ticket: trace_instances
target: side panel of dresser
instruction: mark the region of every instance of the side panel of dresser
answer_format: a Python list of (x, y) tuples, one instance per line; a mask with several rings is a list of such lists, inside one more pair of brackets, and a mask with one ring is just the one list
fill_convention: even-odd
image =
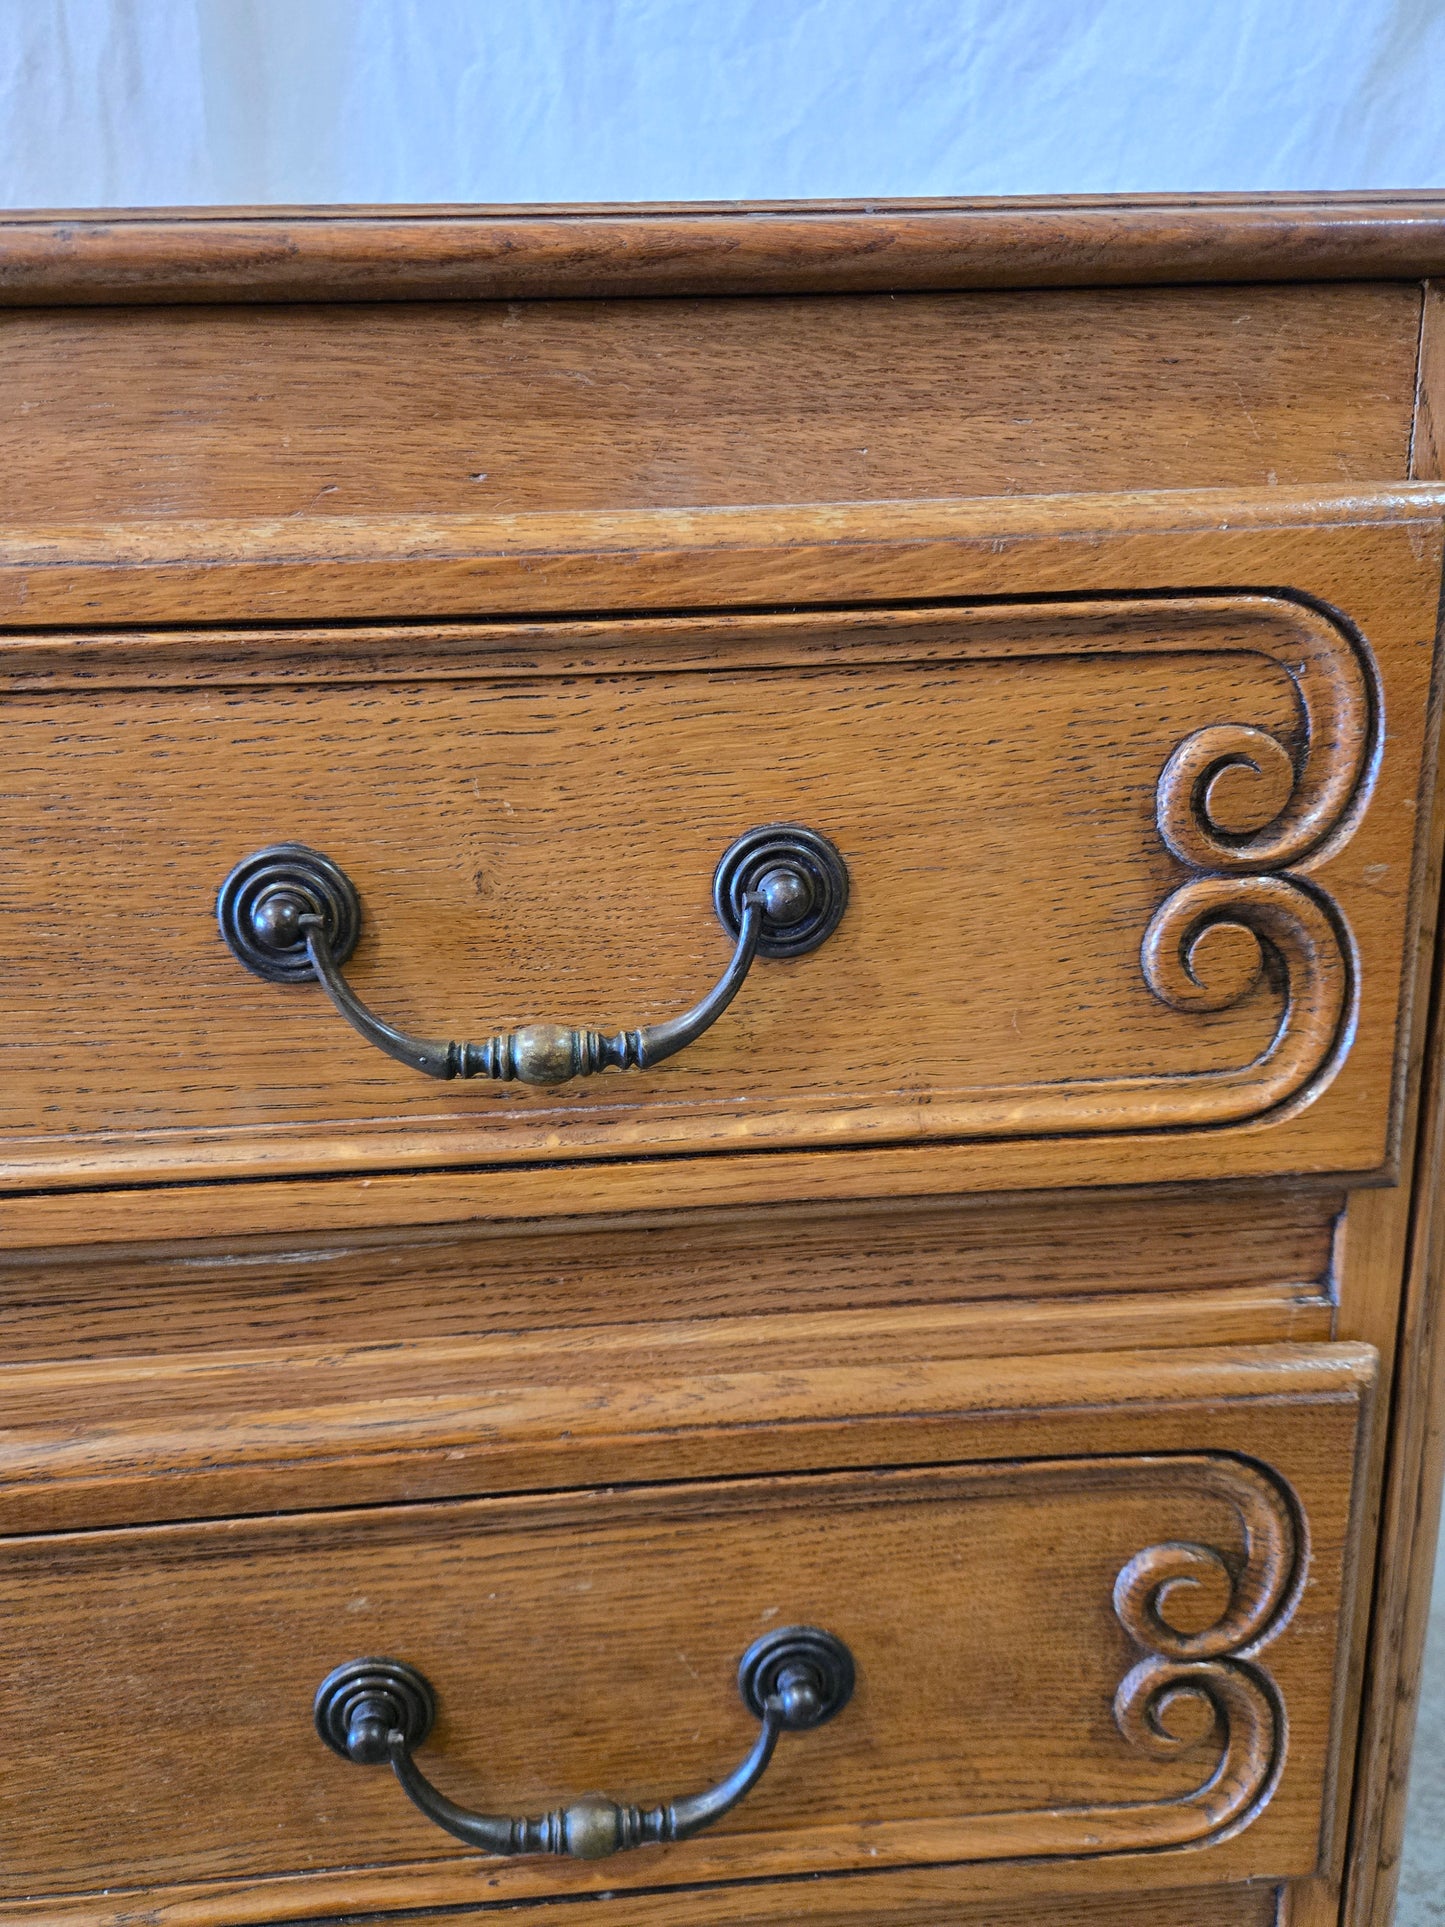
[[(1419, 1130), (1413, 1130), (1412, 1187), (1351, 1202), (1360, 1219), (1359, 1257), (1342, 1295), (1342, 1332), (1371, 1339), (1383, 1349), (1389, 1423), (1378, 1430), (1376, 1450), (1384, 1470), (1377, 1555), (1343, 1916), (1347, 1927), (1389, 1927), (1393, 1913), (1445, 1473), (1445, 1085), (1445, 957), (1437, 948), (1430, 973), (1433, 992), (1416, 1025)], [(1425, 481), (1445, 479), (1445, 287), (1427, 285), (1422, 324), (1411, 474)], [(1439, 885), (1442, 801), (1437, 781), (1436, 822), (1432, 838), (1432, 901)], [(1335, 1919), (1334, 1907), (1322, 1894), (1316, 1913), (1303, 1916), (1305, 1927)]]

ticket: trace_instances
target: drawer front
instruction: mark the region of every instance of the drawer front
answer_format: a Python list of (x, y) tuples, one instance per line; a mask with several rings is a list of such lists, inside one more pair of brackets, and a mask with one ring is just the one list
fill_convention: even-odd
[[(7, 434), (0, 512), (8, 526), (254, 515), (340, 522), (365, 513), (454, 516), (536, 510), (1059, 493), (1084, 489), (1360, 483), (1407, 473), (1420, 319), (1419, 285), (1356, 282), (1305, 286), (1144, 288), (666, 300), (353, 301), (197, 308), (131, 305), (4, 311), (0, 426)], [(10, 225), (4, 239), (8, 292), (27, 231)], [(610, 240), (583, 244), (594, 266), (610, 252)]]
[[(117, 1922), (147, 1893), (162, 1919), (223, 1921), (785, 1878), (776, 1898), (754, 1886), (758, 1919), (789, 1918), (786, 1877), (949, 1866), (958, 1896), (1009, 1894), (1009, 1873), (1068, 1895), (1145, 1854), (1158, 1889), (1304, 1876), (1317, 1867), (1328, 1808), (1360, 1414), (1373, 1364), (1363, 1347), (1324, 1347), (1201, 1363), (1187, 1354), (1140, 1355), (1130, 1373), (1080, 1369), (1074, 1455), (1058, 1456), (1059, 1410), (935, 1419), (931, 1463), (267, 1516), (6, 1539), (0, 1543), (0, 1670), (7, 1720), (0, 1895), (19, 1916)], [(785, 1734), (750, 1795), (703, 1834), (606, 1860), (480, 1857), (410, 1806), (385, 1766), (336, 1758), (312, 1730), (312, 1695), (338, 1665), (383, 1659), (413, 1667), (436, 1691), (435, 1725), (415, 1736), (414, 1761), (454, 1803), (492, 1813), (541, 1816), (596, 1789), (644, 1809), (719, 1781), (758, 1741), (760, 1716), (738, 1696), (738, 1661), (757, 1639), (801, 1623), (845, 1641), (857, 1674), (852, 1696), (826, 1725)], [(256, 1470), (251, 1503), (268, 1505), (265, 1470)], [(726, 1473), (730, 1447), (718, 1433), (714, 1467)]]
[[(1378, 1170), (1391, 1158), (1439, 567), (1437, 530), (1402, 514), (1372, 524), (1092, 542), (1076, 566), (1057, 536), (1041, 547), (1034, 577), (1050, 597), (829, 613), (471, 627), (41, 640), (0, 648), (10, 966), (1, 989), (0, 1178), (15, 1186), (774, 1150), (955, 1146), (952, 1184), (1133, 1178), (1147, 1137), (1155, 1175)], [(714, 866), (738, 836), (775, 824), (803, 825), (835, 845), (851, 885), (836, 928), (808, 952), (755, 961), (733, 1003), (677, 1056), (541, 1088), (520, 1080), (557, 1053), (506, 1038), (540, 1022), (596, 1029), (565, 1061), (638, 1053), (630, 1033), (682, 1013), (721, 976), (735, 940), (714, 912)], [(440, 1051), (431, 1068), (503, 1074), (437, 1081), (343, 1025), (314, 981), (270, 982), (242, 967), (218, 937), (212, 905), (234, 864), (289, 842), (322, 853), (357, 889), (360, 941), (340, 969), (354, 994), (408, 1035), (478, 1042), (472, 1059)], [(254, 962), (264, 899), (233, 899), (227, 928)], [(295, 920), (276, 940), (309, 973)]]

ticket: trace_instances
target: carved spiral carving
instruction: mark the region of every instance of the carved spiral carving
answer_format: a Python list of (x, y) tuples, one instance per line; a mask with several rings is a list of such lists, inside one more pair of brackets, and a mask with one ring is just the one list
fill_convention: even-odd
[[(1215, 1011), (1239, 1002), (1272, 958), (1283, 976), (1285, 995), (1279, 1025), (1264, 1060), (1255, 1066), (1255, 1090), (1267, 1081), (1272, 1102), (1280, 1103), (1304, 1086), (1333, 1053), (1350, 1000), (1350, 976), (1345, 950), (1333, 917), (1314, 891), (1286, 876), (1208, 876), (1186, 881), (1157, 909), (1147, 928), (1141, 949), (1141, 967), (1150, 990), (1165, 1005), (1184, 1011)], [(1226, 961), (1211, 955), (1211, 934), (1226, 931), (1247, 941), (1246, 967), (1241, 969), (1238, 951)], [(1231, 962), (1234, 968), (1216, 974), (1215, 964)]]
[[(1287, 1597), (1297, 1557), (1295, 1525), (1286, 1498), (1271, 1478), (1237, 1461), (1229, 1467), (1228, 1483), (1245, 1536), (1244, 1561), (1233, 1567), (1216, 1549), (1192, 1542), (1166, 1542), (1141, 1551), (1121, 1570), (1114, 1588), (1114, 1608), (1122, 1626), (1141, 1647), (1180, 1660), (1207, 1659), (1245, 1648), (1264, 1634)], [(1214, 1618), (1191, 1632), (1187, 1607), (1200, 1592), (1219, 1605)], [(1208, 1466), (1209, 1488), (1217, 1489), (1224, 1475), (1216, 1463)], [(1183, 1605), (1185, 1624), (1177, 1624), (1173, 1614)]]
[(1297, 862), (1327, 836), (1343, 817), (1367, 764), (1370, 732), (1370, 697), (1364, 666), (1351, 637), (1322, 613), (1301, 606), (1297, 611), (1299, 647), (1275, 657), (1293, 678), (1302, 713), (1304, 744), (1297, 761), (1279, 740), (1260, 728), (1234, 723), (1211, 725), (1192, 734), (1173, 752), (1158, 781), (1157, 818), (1160, 834), (1173, 853), (1192, 868), (1233, 873), (1272, 870)]
[[(1220, 1750), (1212, 1772), (1186, 1803), (1196, 1807), (1210, 1837), (1258, 1811), (1269, 1798), (1283, 1758), (1285, 1718), (1277, 1690), (1252, 1657), (1287, 1615), (1299, 1561), (1294, 1517), (1284, 1493), (1264, 1474), (1237, 1462), (1229, 1478), (1245, 1537), (1244, 1559), (1232, 1562), (1215, 1548), (1191, 1542), (1165, 1542), (1140, 1551), (1119, 1573), (1114, 1590), (1114, 1609), (1126, 1633), (1147, 1652), (1120, 1684), (1114, 1702), (1115, 1721), (1126, 1742), (1158, 1758), (1176, 1755), (1214, 1733)], [(1213, 1613), (1201, 1626), (1187, 1608), (1202, 1601)]]
[(1206, 1783), (1189, 1799), (1207, 1814), (1209, 1837), (1216, 1837), (1233, 1824), (1258, 1812), (1270, 1797), (1282, 1761), (1283, 1713), (1271, 1681), (1256, 1667), (1233, 1661), (1183, 1662), (1154, 1655), (1135, 1666), (1121, 1684), (1115, 1697), (1114, 1717), (1125, 1740), (1158, 1758), (1178, 1754), (1201, 1738), (1188, 1714), (1203, 1714), (1208, 1726), (1221, 1735), (1221, 1757)]
[[(1161, 1001), (1181, 1010), (1218, 1010), (1236, 1002), (1254, 983), (1265, 960), (1261, 946), (1267, 944), (1282, 964), (1293, 996), (1296, 984), (1309, 987), (1309, 1003), (1337, 1019), (1347, 991), (1344, 955), (1333, 923), (1318, 897), (1291, 879), (1273, 876), (1239, 877), (1212, 876), (1192, 879), (1174, 892), (1155, 913), (1146, 931), (1140, 957), (1149, 987)], [(1223, 926), (1246, 932), (1256, 945), (1253, 967), (1242, 983), (1237, 973), (1223, 983), (1211, 983), (1202, 942), (1209, 931)]]
[[(1182, 884), (1155, 912), (1144, 937), (1140, 961), (1149, 990), (1170, 1008), (1199, 1013), (1223, 1010), (1243, 1000), (1272, 960), (1280, 967), (1286, 1000), (1271, 1048), (1255, 1063), (1257, 1113), (1300, 1092), (1330, 1060), (1341, 1037), (1353, 989), (1340, 912), (1317, 888), (1274, 873), (1312, 853), (1342, 823), (1368, 766), (1372, 724), (1370, 691), (1360, 649), (1342, 625), (1301, 604), (1292, 645), (1267, 651), (1294, 681), (1303, 719), (1303, 746), (1297, 757), (1265, 729), (1234, 722), (1203, 727), (1182, 741), (1167, 761), (1157, 786), (1157, 825), (1163, 842), (1180, 861), (1205, 874)], [(1216, 1122), (1226, 1122), (1236, 1108), (1226, 1096)], [(1239, 1078), (1206, 1074), (1219, 1089)]]

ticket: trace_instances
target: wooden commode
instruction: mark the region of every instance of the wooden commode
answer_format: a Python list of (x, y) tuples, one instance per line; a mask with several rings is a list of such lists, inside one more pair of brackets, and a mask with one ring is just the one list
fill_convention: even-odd
[(1440, 722), (1445, 450), (1445, 195), (583, 209), (212, 212), (0, 217), (0, 1710), (0, 1927), (223, 1927), (360, 1920), (619, 1927), (1384, 1927), (1390, 1918), (1445, 1441)]

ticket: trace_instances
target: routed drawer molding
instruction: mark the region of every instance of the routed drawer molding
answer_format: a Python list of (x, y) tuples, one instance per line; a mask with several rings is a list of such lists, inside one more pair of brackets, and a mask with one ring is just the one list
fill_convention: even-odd
[[(688, 1403), (737, 1416), (710, 1435), (711, 1476), (667, 1484), (7, 1538), (0, 1542), (4, 1676), (18, 1742), (8, 1766), (4, 1918), (28, 1919), (45, 1896), (57, 1921), (118, 1922), (142, 1881), (158, 1920), (223, 1922), (411, 1906), (503, 1901), (954, 1862), (960, 1898), (999, 1891), (1000, 1862), (1058, 1863), (1057, 1892), (1086, 1892), (1117, 1856), (1150, 1855), (1162, 1887), (1301, 1877), (1319, 1864), (1338, 1705), (1336, 1662), (1356, 1520), (1357, 1426), (1374, 1367), (1364, 1347), (1152, 1356), (1147, 1387), (1132, 1361), (1000, 1361), (990, 1396), (984, 1369), (953, 1368), (954, 1418), (935, 1411), (933, 1450), (986, 1455), (911, 1466), (900, 1422), (925, 1391), (879, 1371), (855, 1402), (899, 1401), (899, 1418), (856, 1421), (855, 1450), (892, 1468), (729, 1478), (759, 1420), (746, 1388), (691, 1387)], [(828, 1626), (853, 1647), (860, 1684), (837, 1721), (784, 1747), (752, 1797), (704, 1836), (603, 1863), (476, 1860), (427, 1827), (389, 1780), (328, 1755), (310, 1729), (309, 1696), (332, 1667), (364, 1652), (418, 1665), (438, 1689), (441, 1719), (421, 1764), (462, 1805), (529, 1809), (592, 1784), (644, 1801), (729, 1761), (749, 1723), (728, 1678), (740, 1639), (800, 1619)], [(753, 1884), (759, 1919), (788, 1918), (787, 1891)], [(253, 1469), (257, 1501), (284, 1501), (284, 1467)], [(94, 1730), (94, 1678), (108, 1680), (105, 1733)], [(183, 1836), (170, 1823), (181, 1786), (191, 1820)], [(823, 1433), (794, 1447), (832, 1454)], [(356, 1412), (358, 1447), (375, 1420)]]

